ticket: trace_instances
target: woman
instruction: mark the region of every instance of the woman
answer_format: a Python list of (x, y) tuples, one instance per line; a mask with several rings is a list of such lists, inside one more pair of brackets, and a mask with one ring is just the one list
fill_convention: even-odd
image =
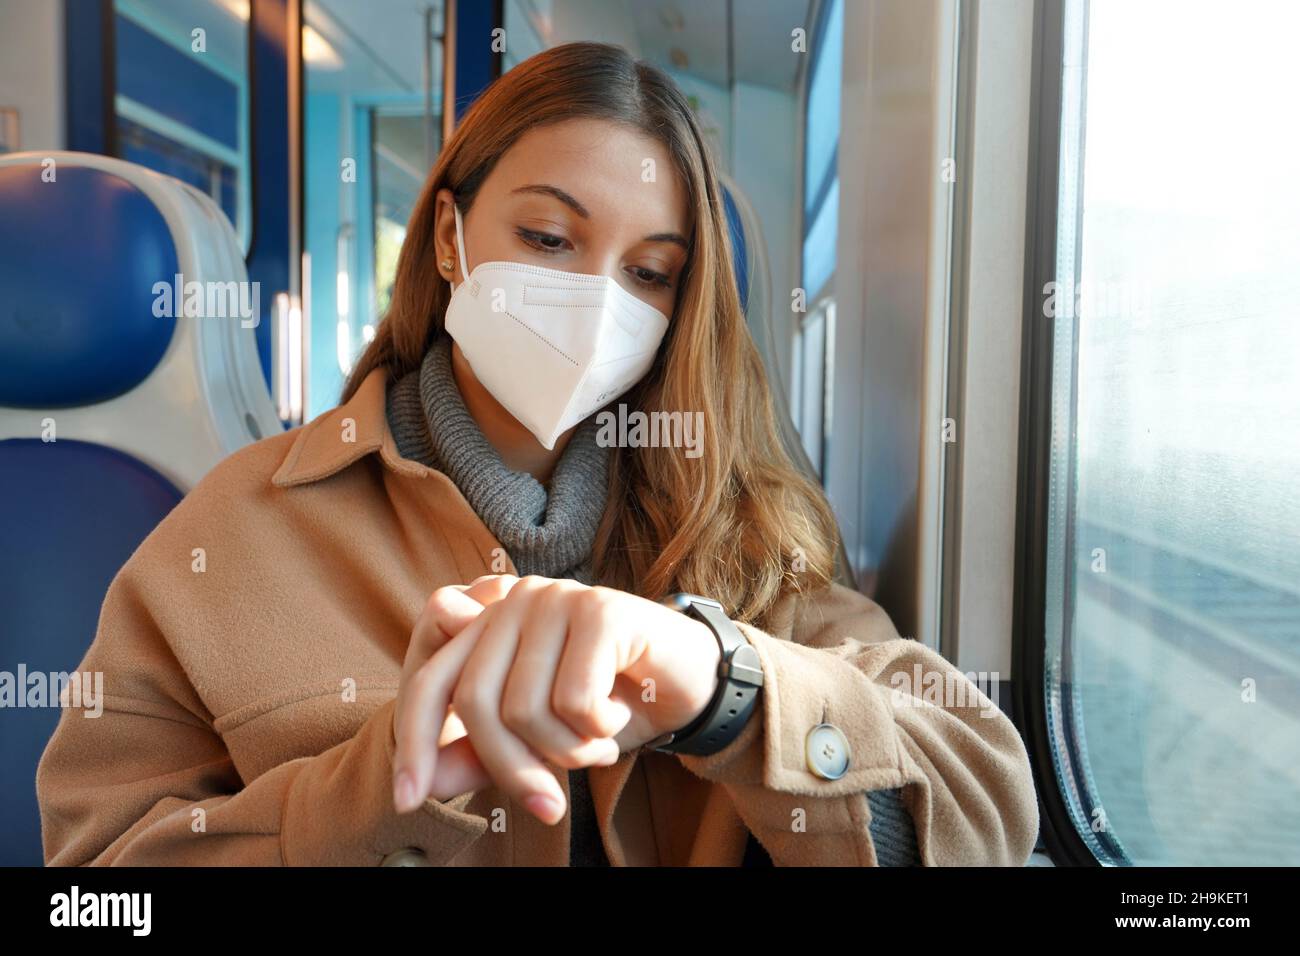
[[(83, 669), (105, 672), (104, 716), (91, 722), (66, 712), (37, 771), (46, 859), (50, 864), (496, 864), (735, 865), (767, 854), (775, 864), (1024, 864), (1037, 837), (1037, 809), (1026, 753), (1013, 725), (939, 655), (899, 635), (875, 603), (832, 582), (837, 531), (822, 493), (793, 469), (777, 438), (768, 384), (739, 307), (716, 174), (689, 105), (666, 76), (612, 46), (573, 43), (532, 57), (488, 88), (442, 151), (408, 225), (390, 310), (334, 408), (301, 428), (257, 442), (222, 461), (149, 536), (113, 581)], [(694, 449), (612, 437), (608, 408), (703, 421)], [(935, 704), (932, 679), (965, 693)]]

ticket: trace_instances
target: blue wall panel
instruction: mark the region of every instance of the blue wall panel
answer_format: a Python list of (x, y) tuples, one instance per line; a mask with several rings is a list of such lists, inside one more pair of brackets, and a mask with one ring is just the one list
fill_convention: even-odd
[(491, 0), (460, 0), (456, 6), (455, 65), (455, 117), (457, 124), (472, 103), (500, 72), (501, 55), (492, 51), (492, 30), (503, 26), (500, 4)]
[(125, 17), (116, 16), (116, 92), (220, 143), (234, 150), (238, 149), (239, 92), (238, 87), (186, 54)]

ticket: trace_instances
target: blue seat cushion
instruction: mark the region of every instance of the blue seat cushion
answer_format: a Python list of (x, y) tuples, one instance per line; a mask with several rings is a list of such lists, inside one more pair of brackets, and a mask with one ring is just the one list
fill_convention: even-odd
[[(130, 555), (183, 496), (173, 484), (149, 466), (112, 448), (75, 440), (13, 439), (0, 442), (0, 527), (5, 538), (0, 557), (0, 669), (16, 677), (22, 664), (28, 674), (74, 671), (96, 634), (100, 610), (109, 584)], [(0, 765), (5, 771), (0, 786), (0, 865), (42, 865), (43, 859), (34, 782), (38, 761), (60, 717), (58, 706), (6, 709), (0, 741)]]

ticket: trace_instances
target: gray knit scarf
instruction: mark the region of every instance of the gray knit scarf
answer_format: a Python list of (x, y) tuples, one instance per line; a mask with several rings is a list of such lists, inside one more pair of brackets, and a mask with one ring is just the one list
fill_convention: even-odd
[(521, 575), (536, 574), (548, 577), (569, 577), (591, 584), (591, 554), (597, 528), (607, 502), (609, 449), (598, 445), (595, 417), (580, 424), (564, 449), (546, 487), (528, 473), (509, 469), (467, 410), (451, 369), (451, 339), (443, 334), (429, 348), (420, 366), (392, 383), (387, 394), (387, 415), (400, 455), (446, 473), (509, 554)]

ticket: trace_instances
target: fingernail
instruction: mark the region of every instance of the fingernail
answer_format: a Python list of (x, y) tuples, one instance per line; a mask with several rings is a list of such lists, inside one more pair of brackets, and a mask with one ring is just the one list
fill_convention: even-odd
[(563, 814), (563, 804), (555, 798), (546, 794), (538, 793), (525, 798), (524, 805), (529, 811), (547, 823), (557, 822)]
[(399, 812), (405, 812), (412, 808), (415, 801), (415, 783), (409, 771), (403, 771), (398, 775), (395, 787), (395, 803)]
[(618, 762), (622, 753), (616, 750), (611, 754), (609, 754), (602, 758), (597, 764), (599, 766), (610, 766)]

